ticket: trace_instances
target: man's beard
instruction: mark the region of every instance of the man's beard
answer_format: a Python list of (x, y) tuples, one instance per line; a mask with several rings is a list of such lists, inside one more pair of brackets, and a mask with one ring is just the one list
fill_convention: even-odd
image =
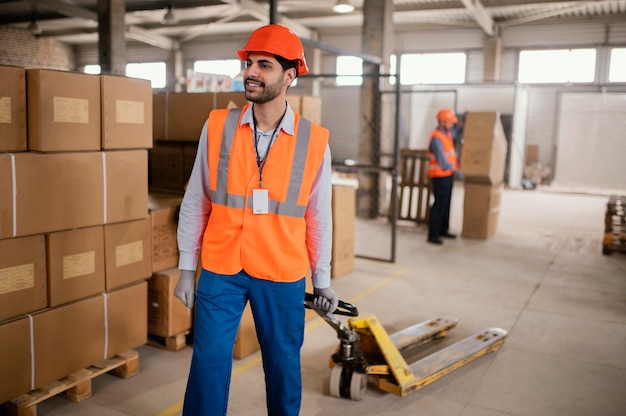
[(247, 88), (245, 91), (245, 95), (246, 99), (254, 103), (259, 104), (263, 104), (273, 100), (280, 95), (282, 88), (283, 82), (284, 80), (282, 78), (274, 84), (268, 85), (264, 83), (258, 82), (261, 87), (260, 91), (248, 92)]

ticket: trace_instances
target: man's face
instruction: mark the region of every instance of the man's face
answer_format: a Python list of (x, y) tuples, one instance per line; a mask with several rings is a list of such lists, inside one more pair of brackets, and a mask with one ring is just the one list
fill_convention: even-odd
[(243, 74), (246, 98), (250, 101), (257, 104), (262, 104), (271, 101), (280, 95), (284, 89), (292, 82), (290, 71), (283, 71), (282, 67), (273, 55), (253, 52), (249, 54)]
[(441, 121), (440, 124), (443, 130), (447, 132), (451, 130), (453, 127), (455, 123), (446, 121)]

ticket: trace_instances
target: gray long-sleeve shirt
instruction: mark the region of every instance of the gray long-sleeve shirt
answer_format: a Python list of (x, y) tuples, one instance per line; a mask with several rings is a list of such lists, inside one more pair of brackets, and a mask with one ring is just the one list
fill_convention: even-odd
[[(195, 270), (204, 232), (211, 212), (211, 201), (209, 191), (208, 149), (207, 122), (205, 122), (200, 136), (196, 158), (181, 206), (178, 226), (179, 270)], [(331, 200), (332, 193), (331, 172), (331, 159), (330, 150), (327, 146), (321, 166), (314, 180), (305, 215), (306, 227), (306, 242), (312, 274), (313, 285), (317, 288), (325, 288), (330, 286), (330, 262), (332, 242), (332, 223)], [(295, 128), (295, 115), (287, 102), (287, 109), (279, 128), (293, 137)], [(257, 131), (259, 153), (262, 159), (267, 153), (274, 130), (266, 132)], [(242, 116), (241, 125), (249, 124), (255, 130), (251, 105)]]

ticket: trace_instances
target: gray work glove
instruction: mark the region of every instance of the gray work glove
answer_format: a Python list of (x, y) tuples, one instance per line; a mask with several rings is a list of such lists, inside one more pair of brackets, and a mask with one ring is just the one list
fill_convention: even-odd
[(454, 171), (454, 175), (455, 179), (462, 181), (465, 179), (465, 175), (463, 171), (461, 169), (457, 169), (455, 170)]
[(174, 295), (178, 298), (189, 308), (193, 308), (195, 299), (195, 288), (196, 284), (195, 279), (195, 271), (189, 270), (180, 270), (180, 277), (174, 291)]
[(338, 295), (329, 287), (325, 288), (314, 288), (314, 292), (315, 298), (313, 302), (314, 306), (318, 308), (324, 312), (328, 312), (333, 313), (337, 309), (339, 301)]

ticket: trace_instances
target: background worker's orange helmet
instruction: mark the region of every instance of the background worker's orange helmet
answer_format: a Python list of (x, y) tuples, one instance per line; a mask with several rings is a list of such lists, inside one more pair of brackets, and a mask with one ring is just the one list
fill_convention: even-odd
[(446, 108), (440, 110), (437, 114), (437, 120), (446, 122), (457, 123), (458, 119), (455, 114), (453, 110)]
[(269, 24), (254, 31), (251, 35), (244, 49), (236, 51), (240, 59), (246, 61), (250, 52), (263, 52), (277, 55), (288, 60), (296, 60), (298, 75), (303, 75), (307, 73), (308, 69), (305, 60), (303, 46), (298, 36), (290, 29), (284, 25), (276, 24)]

